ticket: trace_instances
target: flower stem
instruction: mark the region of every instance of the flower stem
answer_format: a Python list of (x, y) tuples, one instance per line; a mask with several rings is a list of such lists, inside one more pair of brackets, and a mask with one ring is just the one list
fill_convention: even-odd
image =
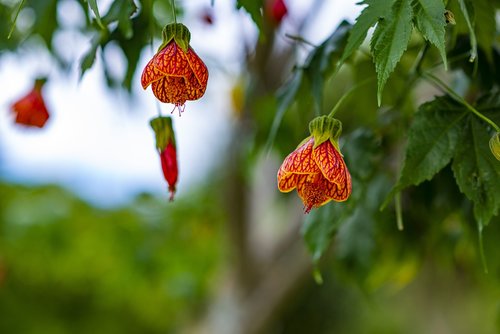
[(375, 77), (371, 77), (369, 78), (364, 80), (351, 87), (337, 102), (330, 113), (329, 113), (328, 117), (333, 117), (345, 100), (351, 96), (354, 91), (372, 81), (376, 78)]
[(15, 14), (14, 21), (13, 19), (12, 25), (7, 38), (10, 39), (13, 32), (15, 28), (18, 17), (19, 14), (24, 5), (25, 1), (26, 0), (21, 0), (19, 4), (18, 8)]
[(174, 21), (174, 23), (177, 23), (176, 16), (176, 11), (175, 0), (171, 0), (171, 5), (173, 13)]
[(457, 93), (440, 79), (432, 74), (424, 72), (422, 74), (424, 78), (433, 83), (439, 88), (443, 90), (447, 93), (456, 101), (460, 103), (466, 107), (471, 112), (494, 128), (498, 132), (500, 132), (500, 127), (489, 118), (484, 115), (471, 105)]

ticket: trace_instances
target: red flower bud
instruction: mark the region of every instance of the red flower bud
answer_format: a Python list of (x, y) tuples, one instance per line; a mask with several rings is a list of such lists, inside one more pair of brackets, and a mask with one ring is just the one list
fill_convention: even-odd
[(341, 121), (326, 116), (315, 118), (310, 124), (311, 135), (302, 142), (296, 150), (286, 157), (277, 174), (278, 187), (281, 192), (289, 192), (296, 189), (305, 206), (305, 213), (309, 213), (311, 209), (319, 207), (332, 200), (341, 202), (347, 200), (351, 193), (352, 188), (351, 177), (340, 152), (337, 144), (341, 131)]
[(45, 79), (37, 79), (32, 90), (25, 96), (21, 98), (11, 106), (11, 110), (16, 114), (15, 122), (27, 126), (42, 128), (45, 124), (49, 117), (49, 114), (45, 105), (41, 91), (42, 87), (46, 81)]
[(190, 37), (190, 31), (182, 24), (168, 24), (163, 31), (163, 42), (158, 51), (148, 63), (144, 69), (141, 78), (141, 83), (144, 90), (151, 84), (153, 93), (161, 102), (168, 103), (173, 103), (178, 109), (180, 114), (183, 110), (184, 105), (187, 100), (197, 100), (203, 96), (208, 82), (208, 70), (203, 62), (189, 45)]
[(287, 14), (288, 10), (284, 0), (266, 0), (266, 11), (268, 14), (268, 16), (272, 23), (276, 24), (280, 24), (284, 16)]
[(169, 186), (168, 188), (170, 192), (170, 201), (173, 200), (176, 189), (176, 185), (178, 177), (178, 167), (176, 150), (175, 137), (172, 125), (172, 121), (170, 117), (164, 117), (160, 116), (151, 120), (150, 124), (155, 133), (156, 143), (156, 147), (159, 153), (164, 177)]

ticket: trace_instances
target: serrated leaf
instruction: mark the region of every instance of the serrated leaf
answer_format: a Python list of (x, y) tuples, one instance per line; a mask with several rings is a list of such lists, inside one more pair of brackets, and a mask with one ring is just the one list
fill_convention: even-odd
[(312, 51), (308, 59), (304, 70), (311, 84), (312, 93), (315, 100), (318, 114), (322, 111), (323, 89), (324, 82), (329, 74), (334, 70), (336, 63), (342, 54), (351, 26), (347, 21), (343, 21), (336, 29), (323, 43)]
[(339, 62), (339, 66), (349, 58), (359, 47), (365, 39), (368, 31), (372, 27), (381, 19), (384, 19), (387, 14), (391, 11), (391, 8), (395, 0), (379, 1), (381, 0), (365, 0), (360, 3), (360, 5), (367, 5), (357, 18), (355, 23), (351, 29), (345, 49), (340, 61)]
[(106, 25), (116, 21), (118, 21), (118, 27), (123, 34), (127, 39), (131, 38), (133, 34), (131, 19), (131, 17), (137, 9), (137, 8), (133, 0), (115, 0), (110, 7), (108, 11), (102, 20)]
[(371, 40), (371, 49), (373, 54), (378, 80), (377, 100), (379, 106), (381, 103), (381, 98), (384, 86), (389, 76), (393, 71), (407, 47), (411, 36), (412, 28), (411, 19), (412, 21), (412, 11), (411, 0), (395, 0), (391, 13), (383, 19), (379, 21), (376, 28), (373, 36)]
[(445, 47), (445, 29), (446, 23), (444, 14), (445, 10), (444, 3), (440, 0), (416, 0), (414, 3), (414, 10), (415, 24), (418, 30), (420, 31), (424, 38), (437, 47), (443, 61), (445, 69), (447, 68), (446, 52)]
[(462, 139), (462, 134), (463, 121), (468, 112), (465, 108), (454, 101), (451, 97), (446, 96), (444, 97), (439, 97), (432, 101), (422, 105), (417, 112), (408, 133), (408, 142), (406, 150), (403, 168), (396, 189), (400, 190), (410, 185), (417, 185), (426, 180), (429, 180), (450, 162), (455, 153), (458, 141)]
[(499, 194), (500, 184), (500, 164), (491, 153), (488, 143), (491, 135), (489, 128), (485, 123), (470, 113), (467, 126), (464, 132), (464, 138), (459, 145), (455, 154), (452, 169), (461, 192), (465, 194), (467, 198), (474, 203), (474, 215), (477, 221), (483, 225), (487, 225), (493, 216), (497, 215), (500, 207), (500, 198)]
[(262, 0), (237, 0), (236, 5), (238, 10), (242, 8), (247, 12), (249, 13), (252, 19), (261, 33), (263, 25), (263, 19), (261, 11), (262, 4)]

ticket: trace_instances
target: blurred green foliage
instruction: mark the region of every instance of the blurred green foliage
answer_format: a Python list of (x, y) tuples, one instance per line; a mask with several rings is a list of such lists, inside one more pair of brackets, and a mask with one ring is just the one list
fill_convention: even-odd
[(0, 333), (155, 333), (176, 332), (176, 328), (186, 324), (206, 307), (205, 301), (210, 290), (215, 288), (217, 274), (220, 269), (223, 247), (220, 230), (223, 217), (216, 199), (205, 192), (197, 192), (190, 201), (179, 199), (173, 211), (172, 206), (146, 195), (141, 196), (130, 207), (108, 210), (94, 208), (58, 187), (48, 186), (37, 188), (0, 184)]

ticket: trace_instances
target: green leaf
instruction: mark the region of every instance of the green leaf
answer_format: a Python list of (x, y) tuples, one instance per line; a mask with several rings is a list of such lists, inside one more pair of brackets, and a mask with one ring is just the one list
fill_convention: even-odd
[(495, 10), (492, 5), (488, 0), (474, 0), (472, 3), (474, 7), (474, 18), (473, 23), (478, 45), (484, 51), (489, 62), (493, 62), (493, 54), (492, 56), (494, 42), (495, 38), (495, 29), (496, 25), (495, 18)]
[(100, 35), (97, 35), (92, 38), (91, 42), (91, 46), (90, 50), (86, 53), (82, 60), (80, 64), (80, 79), (81, 79), (86, 71), (90, 68), (91, 68), (94, 63), (96, 57), (96, 53), (98, 48), (101, 44), (101, 40)]
[(304, 69), (309, 80), (310, 80), (312, 92), (315, 100), (318, 114), (320, 114), (322, 110), (323, 90), (324, 82), (328, 76), (334, 69), (336, 63), (342, 54), (347, 41), (347, 37), (350, 30), (351, 26), (347, 21), (343, 21), (331, 35), (319, 46), (314, 49), (309, 56), (307, 63)]
[[(475, 116), (471, 114), (467, 117), (467, 125), (465, 129), (461, 143), (457, 148), (452, 166), (456, 180), (461, 192), (465, 194), (467, 198), (474, 203), (474, 215), (477, 221), (483, 225), (487, 225), (493, 216), (497, 215), (500, 207), (500, 198), (499, 194), (500, 184), (500, 164), (491, 153), (488, 142), (491, 136), (491, 132), (488, 125)], [(496, 110), (500, 110), (500, 105), (498, 105)]]
[(445, 28), (446, 24), (444, 15), (445, 9), (443, 2), (440, 0), (416, 0), (414, 3), (414, 8), (415, 24), (418, 30), (420, 31), (424, 38), (437, 47), (442, 58), (446, 70), (447, 66), (445, 44)]
[(99, 11), (97, 3), (97, 0), (87, 0), (88, 3), (96, 18), (96, 20), (99, 26), (104, 29), (105, 28), (102, 22)]
[(362, 5), (369, 5), (363, 9), (363, 10), (356, 20), (356, 22), (350, 32), (346, 47), (339, 63), (339, 66), (349, 58), (359, 47), (365, 39), (368, 31), (372, 27), (380, 20), (385, 18), (387, 14), (391, 11), (391, 8), (395, 0), (380, 1), (378, 0), (366, 0), (360, 3)]
[(267, 151), (268, 151), (272, 146), (276, 137), (277, 132), (282, 121), (284, 115), (286, 111), (293, 102), (301, 85), (304, 72), (302, 68), (295, 68), (294, 73), (291, 79), (278, 91), (277, 96), (278, 107), (273, 120), (266, 144)]
[(338, 203), (330, 203), (322, 207), (312, 210), (305, 218), (305, 220), (301, 230), (304, 240), (312, 256), (313, 261), (317, 263), (323, 254), (331, 244), (334, 233), (337, 229), (340, 221), (339, 217), (342, 215), (343, 205)]
[(381, 98), (384, 86), (389, 76), (394, 70), (402, 55), (406, 49), (411, 36), (412, 28), (411, 19), (412, 21), (412, 11), (411, 0), (396, 0), (393, 6), (390, 15), (379, 21), (376, 28), (373, 36), (371, 40), (371, 48), (374, 58), (375, 65), (378, 77), (378, 89), (377, 93), (378, 105), (381, 105)]
[(238, 10), (242, 8), (249, 13), (252, 19), (261, 33), (263, 26), (263, 19), (261, 11), (262, 5), (262, 1), (260, 0), (237, 0), (236, 5)]
[(408, 142), (405, 155), (404, 164), (396, 189), (400, 190), (410, 185), (417, 185), (426, 180), (429, 180), (444, 167), (448, 164), (454, 155), (459, 140), (462, 140), (462, 128), (464, 117), (468, 114), (467, 110), (452, 99), (451, 97), (446, 96), (444, 97), (439, 97), (432, 101), (422, 105), (417, 112), (408, 133)]
[(131, 16), (136, 12), (137, 8), (133, 0), (115, 0), (110, 7), (106, 15), (101, 20), (107, 25), (113, 22), (118, 21), (118, 27), (123, 34), (127, 39), (131, 38), (133, 35), (132, 25), (131, 20)]

